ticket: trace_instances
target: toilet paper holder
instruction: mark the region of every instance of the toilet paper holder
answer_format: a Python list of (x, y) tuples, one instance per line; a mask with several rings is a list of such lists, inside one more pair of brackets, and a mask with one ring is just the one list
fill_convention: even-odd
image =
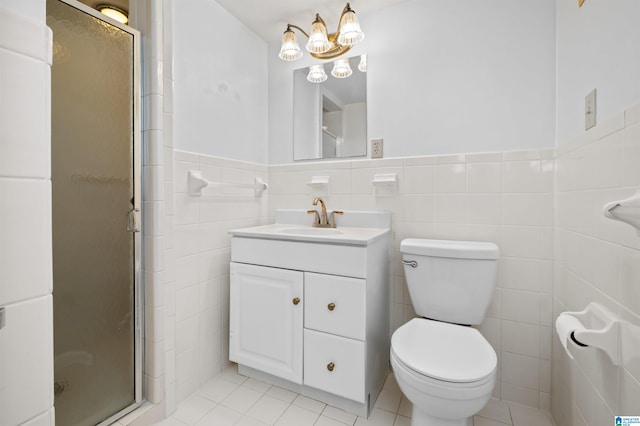
[(600, 349), (606, 353), (614, 365), (618, 366), (621, 364), (620, 347), (620, 340), (621, 318), (608, 310), (603, 306), (595, 302), (591, 302), (584, 310), (576, 312), (565, 312), (561, 313), (556, 322), (556, 329), (561, 321), (561, 317), (565, 316), (569, 316), (577, 319), (581, 326), (576, 327), (570, 331), (568, 338), (581, 347), (589, 346)]

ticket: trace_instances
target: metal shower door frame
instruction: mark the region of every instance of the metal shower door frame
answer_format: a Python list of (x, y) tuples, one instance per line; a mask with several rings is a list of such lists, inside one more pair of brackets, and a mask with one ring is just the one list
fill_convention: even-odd
[(133, 216), (134, 226), (132, 230), (134, 243), (133, 274), (134, 282), (134, 382), (135, 386), (134, 403), (96, 425), (103, 426), (110, 425), (127, 414), (140, 407), (144, 401), (143, 388), (144, 332), (144, 306), (142, 274), (142, 239), (141, 235), (142, 201), (142, 163), (141, 148), (142, 130), (141, 111), (142, 107), (141, 84), (142, 65), (141, 60), (141, 32), (125, 24), (119, 22), (76, 0), (57, 0), (65, 4), (132, 35), (133, 39), (133, 68), (132, 107), (133, 115), (132, 119), (133, 127), (132, 165), (133, 179)]

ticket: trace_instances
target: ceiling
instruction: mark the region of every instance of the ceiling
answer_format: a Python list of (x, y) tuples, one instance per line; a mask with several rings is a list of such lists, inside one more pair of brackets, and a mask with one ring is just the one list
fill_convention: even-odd
[[(334, 32), (337, 28), (339, 16), (347, 1), (343, 0), (216, 0), (219, 4), (263, 39), (268, 42), (279, 40), (286, 27), (287, 23), (298, 25), (308, 32), (315, 17), (315, 13), (319, 13), (327, 25), (329, 32)], [(351, 7), (358, 16), (394, 4), (401, 3), (408, 0), (350, 0)], [(366, 23), (361, 22), (364, 31), (366, 34)]]
[[(327, 24), (329, 32), (334, 32), (337, 28), (340, 13), (346, 4), (346, 0), (215, 0), (231, 14), (266, 41), (270, 42), (279, 40), (288, 22), (299, 26), (308, 32), (315, 17), (315, 13), (319, 13)], [(408, 0), (351, 0), (350, 3), (353, 10), (360, 15), (395, 4), (404, 2)], [(83, 3), (91, 7), (101, 4), (108, 3), (127, 11), (129, 10), (129, 0), (79, 0)], [(180, 7), (180, 0), (174, 2), (174, 7)], [(363, 29), (366, 34), (366, 23), (361, 22)]]

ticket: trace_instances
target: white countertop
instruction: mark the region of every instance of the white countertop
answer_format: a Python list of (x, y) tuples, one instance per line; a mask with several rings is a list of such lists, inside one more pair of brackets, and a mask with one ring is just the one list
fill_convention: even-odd
[(320, 228), (315, 228), (310, 225), (288, 224), (277, 223), (273, 224), (241, 229), (230, 230), (229, 233), (234, 237), (268, 239), (289, 241), (366, 246), (372, 242), (389, 234), (391, 229), (385, 228), (366, 228), (354, 227)]

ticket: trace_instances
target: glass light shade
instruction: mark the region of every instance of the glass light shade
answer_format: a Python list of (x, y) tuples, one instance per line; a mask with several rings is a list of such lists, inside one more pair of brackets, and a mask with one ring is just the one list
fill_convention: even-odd
[(280, 59), (288, 61), (294, 61), (301, 58), (303, 54), (298, 43), (295, 33), (290, 29), (288, 29), (284, 32), (283, 36), (281, 48), (279, 55)]
[(334, 66), (331, 72), (332, 75), (337, 78), (347, 78), (352, 74), (352, 70), (349, 63), (349, 59), (342, 58), (344, 59), (339, 59), (334, 62)]
[(327, 80), (328, 77), (326, 73), (322, 64), (319, 64), (310, 66), (308, 75), (307, 76), (307, 80), (312, 83), (321, 83)]
[(361, 57), (360, 61), (358, 65), (358, 68), (361, 72), (366, 73), (367, 71), (367, 56), (366, 54), (362, 54)]
[(340, 27), (340, 33), (337, 42), (342, 45), (351, 46), (359, 42), (364, 38), (364, 34), (361, 30), (356, 14), (351, 10), (349, 10), (342, 15), (339, 27)]
[(126, 12), (118, 8), (108, 5), (99, 5), (97, 8), (101, 13), (123, 24), (128, 24), (128, 16)]
[(318, 16), (313, 23), (311, 29), (311, 33), (308, 42), (306, 46), (307, 51), (314, 53), (323, 53), (329, 50), (331, 46), (328, 39), (326, 26), (320, 21)]

